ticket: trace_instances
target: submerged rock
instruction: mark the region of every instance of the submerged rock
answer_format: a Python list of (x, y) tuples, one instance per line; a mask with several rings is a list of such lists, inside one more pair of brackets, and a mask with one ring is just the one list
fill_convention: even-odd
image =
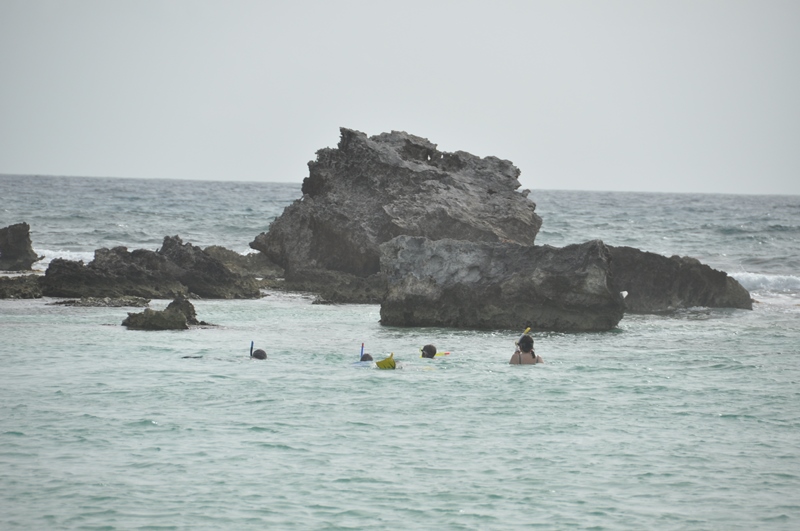
[(677, 256), (667, 257), (629, 247), (609, 247), (612, 259), (611, 265), (614, 290), (628, 292), (625, 301), (627, 311), (635, 313), (648, 313), (665, 312), (700, 306), (707, 307), (752, 309), (752, 300), (748, 291), (735, 280), (724, 272), (716, 270), (694, 258)]
[(200, 297), (228, 299), (237, 298), (258, 298), (261, 294), (257, 282), (252, 278), (239, 275), (231, 271), (221, 262), (200, 248), (188, 243), (184, 244), (178, 236), (165, 237), (162, 247), (155, 252), (141, 249), (130, 252), (124, 247), (96, 250), (94, 260), (88, 264), (60, 259), (53, 259), (42, 280), (43, 295), (59, 297), (109, 297), (136, 296), (150, 299), (170, 298), (191, 293)]
[(0, 270), (9, 271), (25, 271), (30, 270), (33, 264), (42, 258), (33, 251), (30, 236), (30, 227), (26, 222), (15, 224), (0, 229)]
[(535, 211), (536, 205), (520, 192), (519, 171), (511, 162), (493, 157), (481, 158), (462, 151), (451, 153), (440, 152), (431, 141), (403, 132), (392, 132), (370, 137), (358, 131), (342, 128), (338, 148), (318, 150), (316, 161), (309, 162), (309, 176), (302, 182), (303, 197), (292, 204), (271, 224), (268, 232), (258, 235), (250, 245), (286, 270), (286, 277), (299, 281), (319, 270), (333, 271), (364, 279), (380, 272), (380, 245), (399, 235), (421, 236), (433, 240), (446, 238), (488, 242), (506, 241), (532, 245), (542, 221)]
[(177, 330), (188, 329), (190, 325), (208, 325), (208, 323), (202, 322), (197, 320), (195, 309), (193, 305), (188, 300), (183, 297), (178, 297), (169, 304), (165, 310), (158, 311), (148, 308), (140, 313), (129, 313), (127, 318), (121, 323), (130, 329), (147, 330)]
[(145, 307), (149, 304), (150, 300), (142, 297), (126, 296), (113, 298), (109, 297), (86, 297), (79, 299), (70, 299), (56, 301), (50, 304), (57, 305), (80, 307)]
[(380, 309), (381, 324), (400, 326), (435, 326), (483, 329), (523, 329), (530, 326), (535, 330), (584, 331), (608, 330), (616, 327), (623, 316), (624, 304), (622, 296), (612, 287), (609, 249), (599, 240), (560, 248), (545, 246), (526, 246), (504, 243), (470, 242), (451, 240), (432, 241), (427, 238), (400, 236), (381, 246), (381, 264), (388, 281), (388, 294)]

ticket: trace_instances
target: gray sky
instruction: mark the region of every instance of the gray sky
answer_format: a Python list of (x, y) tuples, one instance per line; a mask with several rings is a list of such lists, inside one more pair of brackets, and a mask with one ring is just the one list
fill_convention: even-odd
[(382, 1), (39, 0), (0, 0), (0, 173), (293, 182), (302, 181), (317, 149), (337, 145), (340, 125), (372, 135), (398, 129), (430, 139), (444, 151), (460, 150), (512, 160), (521, 170), (523, 188), (554, 189), (800, 194), (800, 3), (796, 1), (566, 1)]

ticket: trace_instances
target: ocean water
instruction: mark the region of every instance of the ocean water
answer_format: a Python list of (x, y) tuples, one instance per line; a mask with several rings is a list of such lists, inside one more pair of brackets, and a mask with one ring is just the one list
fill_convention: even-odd
[[(577, 334), (533, 332), (544, 366), (508, 366), (518, 331), (382, 328), (375, 305), (315, 306), (307, 295), (272, 292), (258, 300), (195, 300), (198, 317), (217, 326), (177, 332), (130, 331), (119, 325), (131, 308), (66, 308), (47, 300), (0, 300), (0, 529), (797, 529), (800, 525), (800, 197), (532, 191), (544, 223), (537, 243), (561, 246), (594, 238), (668, 255), (690, 255), (734, 275), (758, 301), (753, 311), (695, 308), (672, 315), (627, 315), (613, 332)], [(167, 234), (201, 246), (217, 244), (242, 252), (300, 192), (300, 184), (238, 183), (0, 176), (0, 226), (29, 222), (34, 249), (45, 257), (39, 271), (56, 256), (90, 261), (94, 248), (117, 246), (156, 249)], [(376, 359), (393, 352), (403, 369), (389, 372), (353, 366), (362, 344)], [(419, 347), (431, 342), (452, 355), (434, 360), (419, 359)], [(250, 341), (269, 353), (266, 362), (248, 359)], [(170, 301), (154, 300), (150, 305), (161, 309)]]

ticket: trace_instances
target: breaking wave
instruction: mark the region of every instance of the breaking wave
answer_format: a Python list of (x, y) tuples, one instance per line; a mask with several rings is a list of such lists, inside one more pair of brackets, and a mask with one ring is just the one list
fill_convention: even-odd
[(748, 291), (755, 292), (791, 293), (800, 292), (800, 277), (789, 275), (779, 275), (744, 272), (729, 274), (734, 278)]

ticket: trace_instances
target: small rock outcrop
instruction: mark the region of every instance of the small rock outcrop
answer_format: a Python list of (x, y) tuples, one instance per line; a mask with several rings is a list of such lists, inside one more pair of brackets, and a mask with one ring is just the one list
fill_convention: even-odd
[(231, 271), (221, 262), (200, 248), (188, 243), (184, 244), (178, 236), (165, 237), (162, 247), (155, 252), (141, 249), (130, 252), (124, 247), (97, 250), (93, 261), (88, 264), (60, 259), (53, 259), (41, 281), (43, 294), (47, 296), (79, 298), (88, 297), (109, 297), (136, 296), (150, 299), (170, 298), (191, 293), (200, 297), (225, 299), (246, 298), (257, 298), (261, 296), (258, 284), (253, 278), (242, 276)]
[(30, 226), (24, 222), (0, 228), (0, 270), (7, 271), (26, 271), (31, 269), (33, 263), (41, 259), (32, 249), (32, 243), (30, 237)]
[(318, 150), (316, 161), (309, 162), (309, 174), (302, 186), (303, 197), (292, 204), (272, 223), (268, 231), (257, 236), (249, 245), (286, 270), (286, 277), (299, 281), (315, 270), (334, 271), (364, 279), (380, 272), (380, 245), (399, 235), (421, 236), (433, 240), (450, 238), (480, 242), (512, 242), (532, 246), (542, 221), (535, 211), (536, 205), (523, 193), (518, 193), (520, 172), (511, 162), (494, 157), (481, 158), (462, 151), (447, 153), (438, 151), (437, 146), (426, 139), (398, 131), (370, 137), (358, 131), (342, 128), (338, 147)]
[(735, 280), (724, 272), (716, 270), (694, 258), (674, 256), (669, 257), (629, 247), (618, 247), (608, 246), (611, 254), (612, 284), (615, 290), (627, 292), (626, 302), (626, 310), (633, 313), (659, 313), (694, 307), (706, 307), (752, 309), (752, 300), (748, 291)]
[(207, 323), (197, 320), (196, 312), (194, 307), (188, 300), (183, 297), (177, 297), (169, 304), (165, 310), (158, 311), (148, 308), (140, 313), (129, 313), (127, 318), (121, 323), (130, 329), (145, 330), (179, 330), (188, 329), (190, 325), (209, 325)]
[(381, 306), (381, 324), (398, 326), (436, 326), (481, 329), (523, 329), (529, 326), (536, 330), (579, 331), (597, 331), (613, 329), (623, 317), (624, 305), (622, 296), (613, 287), (611, 280), (610, 252), (600, 240), (559, 248), (544, 246), (526, 246), (514, 244), (444, 240), (433, 241), (419, 237), (401, 236), (381, 245), (381, 263), (388, 282), (388, 294)]

